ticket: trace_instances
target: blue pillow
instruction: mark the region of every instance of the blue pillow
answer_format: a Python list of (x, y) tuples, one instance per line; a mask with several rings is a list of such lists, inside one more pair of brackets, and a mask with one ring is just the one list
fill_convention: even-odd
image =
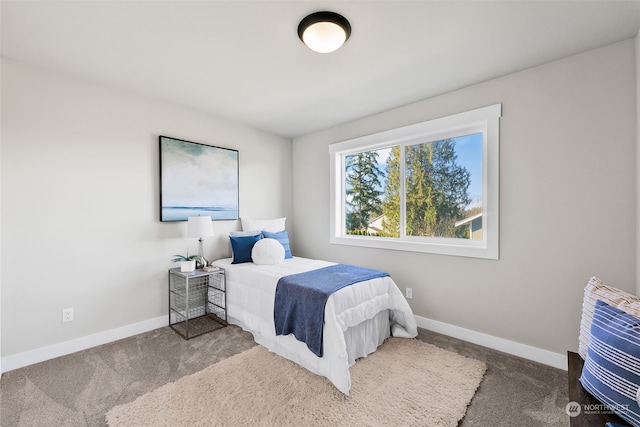
[(287, 231), (283, 230), (279, 232), (270, 232), (263, 230), (262, 235), (266, 238), (271, 238), (275, 239), (280, 243), (281, 243), (285, 250), (285, 259), (292, 258), (292, 254), (290, 248), (289, 240)]
[(621, 418), (636, 426), (640, 426), (640, 408), (636, 400), (636, 394), (640, 385), (640, 319), (598, 300), (595, 306), (591, 330), (591, 336), (586, 359), (580, 380), (584, 388), (610, 410), (617, 414)]
[(233, 256), (232, 264), (235, 264), (248, 262), (252, 262), (251, 254), (253, 247), (257, 241), (261, 239), (261, 234), (253, 236), (230, 236), (231, 243)]

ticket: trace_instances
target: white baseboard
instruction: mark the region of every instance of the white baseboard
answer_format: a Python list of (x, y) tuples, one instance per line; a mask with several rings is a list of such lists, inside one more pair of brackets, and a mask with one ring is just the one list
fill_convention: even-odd
[[(1, 373), (9, 371), (114, 341), (162, 327), (167, 326), (169, 322), (168, 315), (91, 335), (9, 356), (3, 357), (0, 361)], [(417, 325), (422, 328), (524, 358), (567, 371), (567, 356), (556, 353), (452, 325), (422, 317), (416, 315)]]
[(417, 323), (419, 327), (466, 341), (513, 355), (537, 362), (563, 370), (567, 370), (567, 356), (520, 343), (500, 338), (479, 332), (448, 324), (427, 318), (416, 316)]
[(0, 373), (9, 371), (65, 355), (132, 336), (138, 334), (169, 325), (168, 315), (167, 315), (87, 336), (59, 343), (44, 347), (13, 355), (2, 357), (0, 364), (2, 370)]

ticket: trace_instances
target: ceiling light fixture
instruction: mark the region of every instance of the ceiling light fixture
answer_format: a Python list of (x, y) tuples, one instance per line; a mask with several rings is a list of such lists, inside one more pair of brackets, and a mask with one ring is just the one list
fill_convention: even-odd
[(348, 39), (351, 33), (351, 26), (347, 19), (341, 15), (333, 12), (325, 11), (313, 13), (305, 17), (300, 23), (298, 27), (298, 37), (311, 49), (320, 53), (327, 53), (335, 51), (343, 45)]

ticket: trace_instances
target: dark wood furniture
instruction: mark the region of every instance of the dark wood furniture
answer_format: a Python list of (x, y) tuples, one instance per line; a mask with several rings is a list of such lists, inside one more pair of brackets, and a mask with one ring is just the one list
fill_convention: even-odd
[(568, 376), (569, 398), (570, 402), (577, 402), (580, 406), (580, 413), (576, 416), (570, 416), (570, 427), (604, 427), (607, 422), (616, 423), (625, 426), (629, 426), (629, 424), (613, 414), (609, 413), (599, 413), (600, 411), (585, 411), (584, 408), (596, 408), (601, 407), (601, 403), (586, 391), (582, 386), (579, 380), (583, 368), (584, 362), (580, 355), (574, 352), (568, 351)]

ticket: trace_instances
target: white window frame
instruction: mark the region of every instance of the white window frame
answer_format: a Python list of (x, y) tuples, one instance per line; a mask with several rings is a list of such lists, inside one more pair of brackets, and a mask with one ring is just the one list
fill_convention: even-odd
[[(330, 160), (330, 243), (334, 244), (449, 255), (497, 260), (499, 256), (499, 120), (501, 116), (501, 103), (482, 108), (415, 124), (332, 144), (329, 146)], [(483, 236), (482, 240), (451, 238), (404, 236), (404, 203), (401, 204), (401, 234), (399, 238), (352, 235), (346, 234), (345, 177), (345, 157), (359, 152), (376, 150), (398, 145), (405, 146), (470, 134), (483, 133), (482, 160), (482, 178)], [(401, 163), (404, 163), (404, 150), (400, 150), (402, 154)], [(403, 186), (400, 193), (404, 194)]]

